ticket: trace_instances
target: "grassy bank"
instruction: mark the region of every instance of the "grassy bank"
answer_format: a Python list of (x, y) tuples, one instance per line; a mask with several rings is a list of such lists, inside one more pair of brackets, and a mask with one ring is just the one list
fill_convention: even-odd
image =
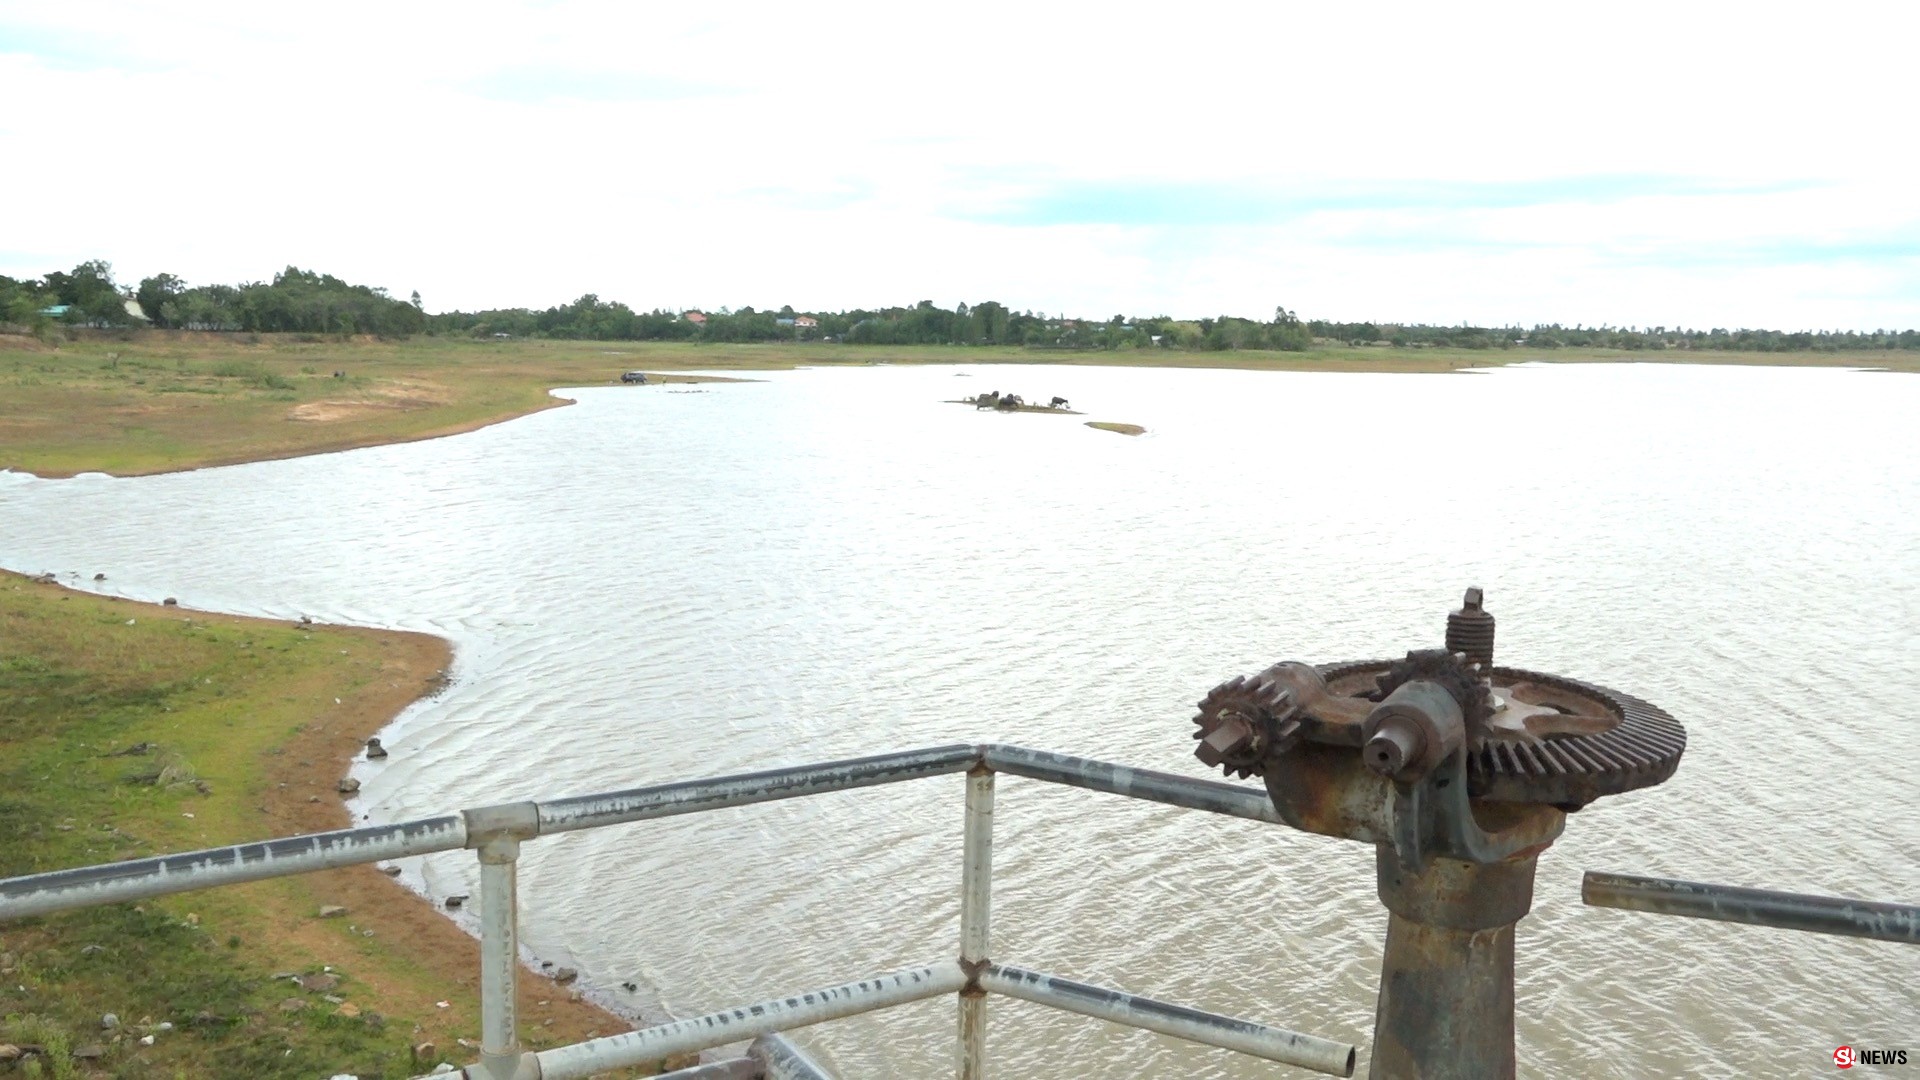
[[(347, 826), (335, 785), (364, 740), (407, 704), (436, 686), (450, 656), (444, 641), (428, 636), (332, 627), (305, 628), (100, 598), (0, 572), (0, 877)], [(0, 924), (0, 1043), (44, 1048), (13, 1067), (22, 1075), (73, 1077), (405, 1077), (443, 1061), (470, 1062), (478, 1039), (477, 948), (457, 927), (371, 866)], [(530, 973), (523, 984), (521, 1016), (530, 1044), (545, 1045), (625, 1029), (620, 1021)], [(321, 919), (322, 906), (343, 906), (344, 914)]]
[(884, 347), (817, 344), (719, 345), (418, 338), (398, 342), (301, 340), (302, 335), (225, 335), (146, 331), (86, 334), (56, 345), (18, 336), (0, 337), (0, 466), (54, 477), (95, 470), (130, 476), (448, 435), (563, 403), (546, 392), (554, 386), (612, 384), (623, 370), (681, 371), (694, 369), (749, 372), (808, 365), (894, 363), (997, 363), (1229, 368), (1300, 371), (1439, 372), (1541, 359), (1559, 362), (1662, 361), (1734, 364), (1878, 366), (1920, 371), (1920, 358), (1910, 353), (1856, 354), (1635, 353), (1600, 350), (1500, 351), (1328, 347), (1303, 353), (1067, 352), (1004, 348)]

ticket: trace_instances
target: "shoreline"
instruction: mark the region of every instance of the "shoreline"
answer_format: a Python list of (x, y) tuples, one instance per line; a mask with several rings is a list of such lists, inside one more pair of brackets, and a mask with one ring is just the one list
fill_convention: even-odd
[[(252, 729), (222, 739), (258, 748), (232, 764), (233, 777), (214, 784), (211, 797), (227, 801), (224, 816), (208, 807), (151, 836), (155, 855), (353, 827), (354, 813), (336, 787), (363, 754), (366, 743), (416, 703), (440, 692), (454, 655), (451, 641), (433, 634), (333, 624), (301, 626), (287, 621), (159, 604), (96, 593), (0, 568), (0, 586), (38, 596), (48, 610), (76, 616), (95, 606), (127, 615), (126, 625), (178, 626), (182, 633), (209, 627), (253, 636), (306, 634), (353, 658), (273, 689), (290, 711), (275, 718), (250, 709), (240, 722)], [(479, 941), (429, 898), (368, 864), (165, 897), (206, 913), (210, 922), (251, 919), (246, 938), (259, 943), (249, 955), (277, 967), (304, 955), (343, 964), (363, 990), (362, 1005), (416, 1025), (410, 1041), (436, 1044), (436, 1060), (420, 1063), (422, 1072), (443, 1059), (460, 1065), (478, 1053), (461, 1041), (478, 1034)], [(522, 1044), (534, 1048), (631, 1030), (632, 1022), (595, 1002), (585, 986), (564, 986), (522, 962), (517, 985)], [(315, 918), (314, 912), (327, 904), (346, 908), (346, 918)], [(84, 650), (93, 644), (83, 637), (71, 644)], [(304, 717), (286, 728), (287, 715)]]
[(11, 372), (14, 386), (0, 404), (0, 443), (10, 448), (0, 467), (50, 481), (96, 472), (116, 477), (147, 476), (428, 440), (462, 434), (574, 403), (555, 391), (578, 387), (618, 387), (622, 372), (646, 370), (650, 383), (752, 381), (750, 372), (815, 367), (910, 365), (1138, 367), (1372, 374), (1455, 373), (1526, 363), (1638, 363), (1827, 368), (1900, 374), (1920, 372), (1920, 356), (1903, 353), (1727, 353), (1698, 351), (1393, 349), (1323, 346), (1302, 353), (1137, 351), (1035, 352), (1013, 347), (855, 346), (822, 343), (734, 345), (522, 340), (500, 342), (422, 337), (400, 341), (309, 342), (164, 331), (86, 333), (57, 346), (30, 339), (0, 339), (0, 381)]

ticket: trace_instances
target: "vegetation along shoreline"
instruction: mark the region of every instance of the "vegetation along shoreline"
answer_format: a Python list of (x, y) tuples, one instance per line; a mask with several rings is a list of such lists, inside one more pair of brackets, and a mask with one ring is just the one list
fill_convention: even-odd
[[(104, 597), (0, 570), (0, 803), (11, 837), (0, 849), (0, 877), (347, 827), (340, 782), (365, 743), (407, 706), (440, 687), (452, 654), (446, 640), (424, 634), (272, 621)], [(27, 919), (0, 927), (0, 1039), (55, 1077), (98, 1068), (122, 1076), (297, 1075), (407, 1076), (472, 1059), (479, 1035), (477, 942), (429, 903), (372, 865)], [(531, 1045), (553, 1045), (629, 1027), (573, 989), (529, 971), (521, 981), (520, 1008)]]

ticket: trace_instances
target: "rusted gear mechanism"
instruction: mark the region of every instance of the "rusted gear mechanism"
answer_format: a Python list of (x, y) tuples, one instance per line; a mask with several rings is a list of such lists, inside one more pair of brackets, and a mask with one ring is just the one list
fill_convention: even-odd
[(1198, 703), (1194, 738), (1200, 741), (1195, 754), (1210, 767), (1221, 767), (1227, 775), (1244, 778), (1261, 773), (1263, 760), (1270, 754), (1280, 754), (1291, 748), (1301, 735), (1300, 712), (1290, 691), (1267, 671), (1258, 675), (1238, 677), (1217, 687)]
[(1375, 700), (1383, 700), (1404, 684), (1416, 680), (1433, 681), (1446, 690), (1460, 706), (1465, 717), (1470, 739), (1478, 732), (1483, 731), (1492, 711), (1492, 693), (1484, 672), (1463, 653), (1450, 653), (1446, 648), (1409, 651), (1403, 660), (1393, 662), (1387, 671), (1376, 677), (1377, 695), (1369, 695)]

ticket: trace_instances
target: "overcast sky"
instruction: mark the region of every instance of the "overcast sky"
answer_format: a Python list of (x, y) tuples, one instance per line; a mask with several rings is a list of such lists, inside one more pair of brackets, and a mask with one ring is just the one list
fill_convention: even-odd
[(1269, 315), (1277, 304), (1328, 319), (1861, 329), (1920, 326), (1920, 82), (1911, 61), (1920, 3), (1374, 4), (719, 3), (22, 3), (0, 0), (0, 273), (28, 276), (104, 257), (126, 283), (164, 269), (198, 283), (263, 279), (289, 263), (423, 297), (428, 309), (560, 304), (588, 291), (638, 307), (850, 307), (995, 299), (1017, 308), (1082, 315)]

